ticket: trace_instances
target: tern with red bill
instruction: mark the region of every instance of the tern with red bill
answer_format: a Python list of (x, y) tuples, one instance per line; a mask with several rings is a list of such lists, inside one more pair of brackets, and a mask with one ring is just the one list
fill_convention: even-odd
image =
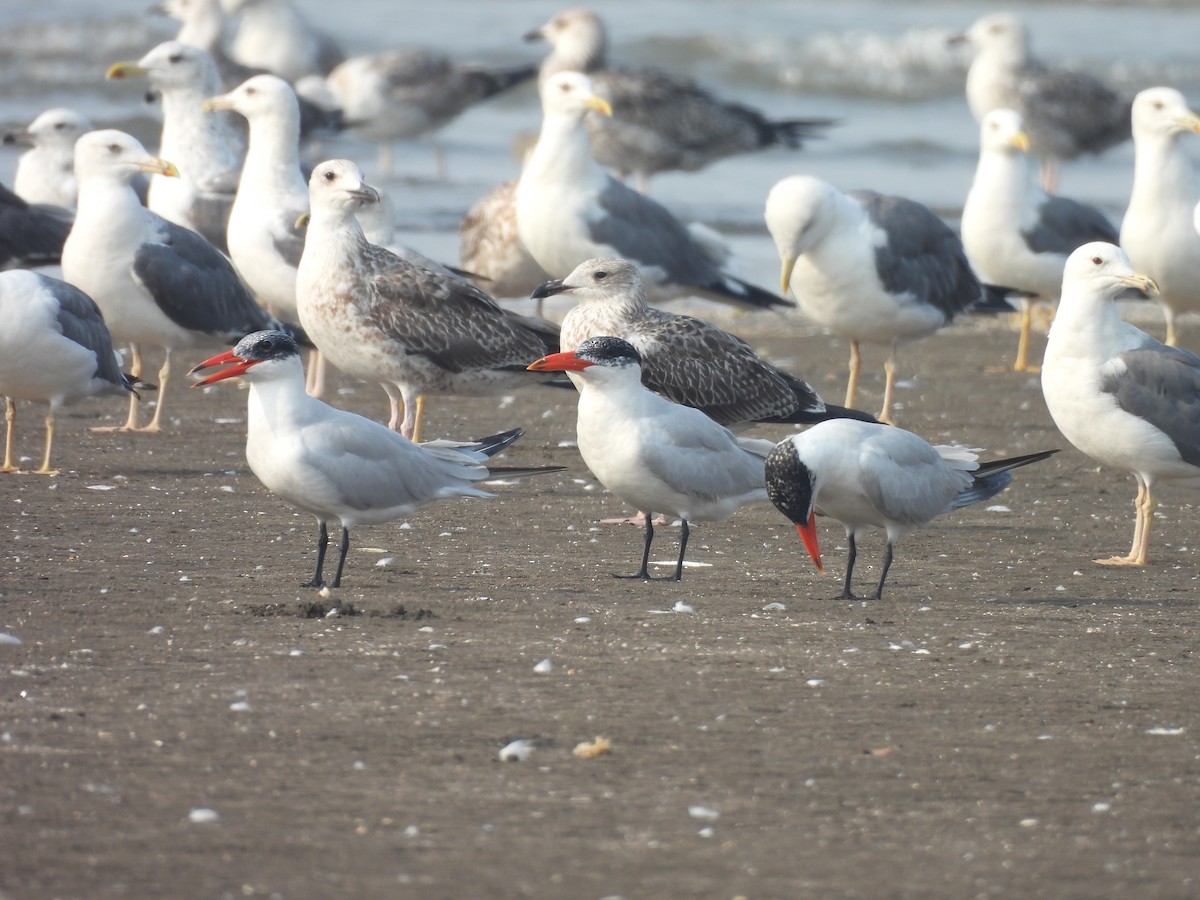
[(645, 514), (646, 526), (641, 567), (632, 577), (647, 579), (649, 554), (654, 532), (652, 522), (655, 513), (671, 514), (683, 520), (680, 548), (673, 578), (680, 581), (689, 534), (689, 521), (724, 521), (744, 504), (767, 499), (764, 483), (764, 458), (774, 445), (770, 441), (739, 438), (699, 410), (677, 404), (644, 388), (641, 379), (641, 357), (630, 343), (612, 336), (598, 336), (583, 341), (574, 351), (556, 353), (538, 360), (529, 367), (536, 371), (565, 371), (580, 392), (577, 423), (578, 449), (591, 472), (609, 491)]
[(857, 536), (869, 526), (886, 530), (887, 546), (878, 587), (871, 599), (879, 599), (893, 558), (893, 545), (901, 536), (927, 526), (936, 516), (988, 499), (1008, 487), (1012, 469), (1047, 458), (1058, 450), (980, 463), (975, 452), (963, 447), (933, 446), (911, 432), (890, 426), (845, 419), (826, 420), (777, 444), (766, 460), (766, 486), (769, 497), (778, 509), (794, 523), (818, 571), (824, 572), (814, 521), (817, 513), (839, 520), (845, 528), (850, 547), (842, 594), (836, 599), (857, 599), (851, 589)]
[[(314, 515), (319, 523), (316, 573), (306, 587), (324, 587), (323, 572), (330, 520), (337, 519), (342, 527), (339, 559), (331, 587), (339, 587), (349, 547), (349, 529), (361, 524), (379, 524), (400, 518), (431, 501), (459, 497), (492, 497), (476, 484), (492, 476), (486, 464), (489, 458), (514, 443), (522, 434), (521, 428), (475, 441), (461, 442), (440, 440), (418, 445), (375, 421), (330, 406), (305, 392), (303, 368), (297, 343), (282, 331), (260, 331), (244, 337), (233, 350), (208, 359), (191, 370), (195, 372), (218, 366), (227, 366), (200, 379), (199, 386), (242, 376), (249, 384), (246, 461), (263, 485), (289, 503)], [(558, 468), (504, 470), (506, 475), (534, 474)]]

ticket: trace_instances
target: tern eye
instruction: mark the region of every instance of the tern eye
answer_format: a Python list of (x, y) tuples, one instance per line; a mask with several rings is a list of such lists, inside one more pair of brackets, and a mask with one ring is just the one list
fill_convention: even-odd
[(256, 352), (263, 353), (269, 352), (272, 348), (272, 342), (268, 339), (262, 339), (256, 343), (255, 348)]

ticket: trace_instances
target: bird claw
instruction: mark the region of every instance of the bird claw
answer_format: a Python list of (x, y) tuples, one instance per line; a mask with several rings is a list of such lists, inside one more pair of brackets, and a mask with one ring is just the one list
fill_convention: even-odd
[(1145, 559), (1140, 559), (1131, 555), (1125, 556), (1115, 556), (1105, 559), (1096, 559), (1092, 561), (1096, 564), (1104, 566), (1125, 567), (1144, 567), (1147, 562)]

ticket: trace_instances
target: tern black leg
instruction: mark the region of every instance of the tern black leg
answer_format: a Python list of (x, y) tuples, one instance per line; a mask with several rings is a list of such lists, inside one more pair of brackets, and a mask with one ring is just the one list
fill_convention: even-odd
[(852, 575), (856, 560), (856, 542), (854, 534), (849, 534), (848, 539), (849, 546), (847, 566), (842, 593), (837, 599), (846, 599), (853, 600), (858, 598), (853, 593), (851, 589), (852, 579)]
[(882, 599), (882, 590), (889, 570), (893, 560), (893, 546), (890, 540), (887, 545), (882, 572), (878, 586), (873, 599), (878, 600)]
[(319, 530), (317, 542), (317, 562), (315, 575), (311, 581), (301, 586), (308, 587), (319, 588), (325, 586), (322, 577), (324, 563), (328, 541), (328, 535), (326, 523), (322, 520), (319, 524)]
[(620, 575), (614, 573), (613, 577), (622, 578), (639, 578), (645, 580), (650, 578), (648, 571), (648, 560), (654, 532), (652, 521), (654, 516), (653, 512), (643, 512), (646, 521), (645, 528), (644, 546), (640, 570), (636, 573), (632, 575)]
[(343, 526), (342, 531), (342, 537), (340, 545), (340, 552), (338, 564), (335, 577), (332, 583), (332, 587), (340, 587), (340, 583), (350, 544), (349, 529)]
[(680, 544), (679, 555), (674, 577), (674, 581), (681, 581), (684, 561), (684, 557), (689, 536), (689, 526), (686, 519), (682, 519), (682, 530)]

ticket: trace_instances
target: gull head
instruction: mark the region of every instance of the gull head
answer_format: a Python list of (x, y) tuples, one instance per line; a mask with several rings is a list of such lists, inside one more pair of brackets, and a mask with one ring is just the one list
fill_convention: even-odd
[(1079, 247), (1069, 256), (1064, 269), (1064, 297), (1068, 292), (1068, 288), (1082, 289), (1088, 295), (1103, 299), (1114, 300), (1130, 288), (1147, 295), (1158, 294), (1158, 289), (1153, 279), (1134, 271), (1125, 252), (1115, 245), (1103, 242), (1092, 242)]
[(153, 48), (137, 61), (118, 62), (109, 67), (107, 74), (108, 79), (121, 79), (133, 77), (147, 77), (154, 87), (161, 90), (170, 90), (176, 88), (192, 88), (210, 93), (219, 88), (220, 80), (215, 64), (206, 51), (177, 41), (166, 41)]
[(1029, 150), (1029, 139), (1023, 128), (1023, 120), (1019, 113), (1010, 109), (999, 108), (987, 113), (982, 119), (980, 129), (980, 146), (983, 151), (1007, 154), (1016, 151), (1024, 153)]
[(193, 387), (212, 384), (227, 379), (245, 376), (250, 382), (285, 377), (301, 377), (296, 373), (303, 373), (299, 347), (294, 339), (284, 332), (273, 330), (265, 330), (252, 333), (242, 338), (233, 349), (205, 360), (190, 370), (189, 374), (195, 374), (206, 369), (222, 366), (227, 367), (211, 373), (193, 383)]
[(837, 191), (833, 186), (815, 177), (801, 175), (787, 177), (778, 182), (768, 194), (764, 215), (767, 227), (774, 241), (781, 260), (781, 290), (786, 296), (796, 261), (824, 236), (833, 221)]
[(379, 203), (380, 193), (363, 181), (362, 172), (356, 164), (349, 160), (340, 159), (323, 162), (313, 169), (309, 182), (310, 203), (314, 212), (327, 211), (350, 215), (363, 206)]
[(606, 29), (599, 16), (590, 10), (579, 7), (562, 11), (540, 27), (532, 30), (524, 35), (524, 41), (543, 41), (551, 45), (559, 56), (584, 70), (590, 65), (603, 64), (607, 43)]
[(72, 151), (75, 143), (81, 135), (91, 130), (93, 126), (85, 116), (73, 110), (65, 108), (52, 108), (41, 113), (23, 130), (5, 136), (5, 142), (65, 152)]
[(823, 573), (823, 565), (815, 528), (815, 498), (817, 494), (818, 480), (817, 474), (805, 464), (801, 457), (800, 449), (794, 436), (785, 439), (775, 446), (766, 459), (765, 474), (768, 497), (778, 510), (795, 525), (804, 546), (818, 571)]
[(1014, 15), (1007, 13), (995, 13), (980, 18), (963, 34), (951, 39), (953, 43), (969, 43), (978, 53), (999, 58), (1017, 64), (1023, 63), (1028, 51), (1028, 32), (1023, 22)]
[(645, 303), (645, 291), (641, 274), (635, 265), (624, 259), (613, 257), (603, 257), (587, 260), (576, 267), (566, 278), (549, 281), (536, 288), (531, 296), (535, 299), (541, 299), (560, 294), (573, 294), (580, 302), (595, 301), (608, 301), (619, 302), (629, 299), (639, 299)]
[(79, 138), (75, 145), (74, 156), (74, 168), (77, 177), (81, 182), (91, 178), (105, 177), (128, 183), (142, 172), (178, 177), (179, 173), (175, 166), (166, 160), (151, 156), (137, 139), (121, 131), (108, 129), (88, 132)]
[(1136, 95), (1132, 105), (1132, 126), (1135, 139), (1171, 136), (1186, 132), (1200, 132), (1200, 115), (1190, 109), (1182, 93), (1170, 87), (1153, 87), (1142, 91)]
[(229, 92), (206, 99), (202, 105), (206, 112), (224, 110), (236, 112), (248, 120), (265, 119), (277, 114), (291, 106), (298, 113), (298, 104), (291, 86), (279, 77), (269, 74), (260, 74), (250, 78)]
[(594, 111), (607, 116), (612, 116), (612, 109), (608, 100), (598, 94), (592, 81), (588, 76), (578, 72), (560, 72), (545, 80), (539, 88), (544, 115), (551, 116), (576, 117), (581, 120), (588, 111)]

